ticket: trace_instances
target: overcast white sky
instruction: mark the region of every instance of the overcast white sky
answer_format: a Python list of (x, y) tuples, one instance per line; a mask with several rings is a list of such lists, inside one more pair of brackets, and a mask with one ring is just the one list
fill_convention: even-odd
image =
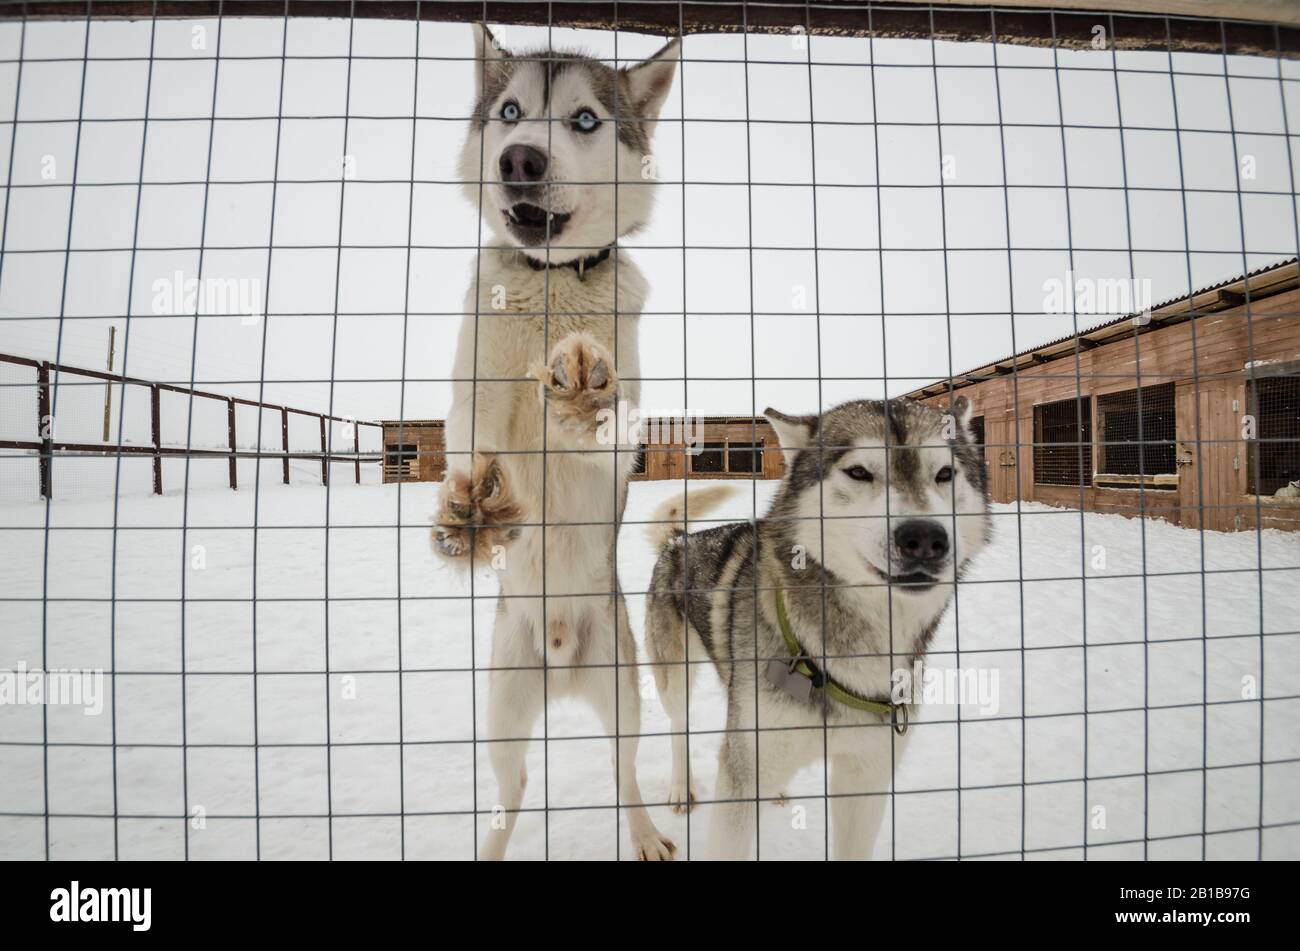
[[(1300, 150), (1283, 132), (1300, 128), (1300, 67), (1267, 59), (1231, 58), (1227, 85), (1222, 56), (1175, 55), (1173, 90), (1165, 54), (1061, 53), (1057, 73), (1051, 51), (1013, 47), (988, 46), (920, 41), (876, 42), (843, 38), (745, 37), (692, 35), (654, 143), (662, 185), (653, 224), (628, 242), (652, 285), (641, 333), (645, 409), (744, 414), (771, 404), (796, 412), (866, 394), (896, 393), (1072, 331), (1070, 316), (1042, 316), (1044, 280), (1065, 275), (1071, 242), (1078, 275), (1151, 280), (1156, 302), (1295, 253), (1294, 169)], [(0, 350), (54, 359), (62, 325), (61, 360), (102, 368), (109, 324), (119, 326), (117, 371), (148, 378), (189, 381), (226, 393), (255, 396), (321, 410), (364, 419), (445, 416), (455, 328), (479, 233), (477, 214), (450, 181), (474, 90), (468, 26), (421, 24), (417, 79), (414, 24), (357, 20), (348, 100), (348, 22), (290, 19), (277, 183), (274, 187), (282, 21), (229, 19), (219, 26), (222, 57), (216, 66), (217, 21), (158, 22), (149, 118), (140, 190), (150, 23), (93, 22), (82, 108), (84, 22), (28, 24), (12, 154), (19, 25), (0, 27), (0, 180), (13, 176), (10, 192), (0, 289)], [(267, 328), (237, 318), (201, 318), (178, 316), (133, 318), (124, 342), (125, 313), (149, 314), (156, 278), (197, 274), (202, 244), (202, 277), (265, 280), (271, 253)], [(85, 412), (60, 412), (61, 438), (96, 437), (100, 392), (87, 388)], [(555, 45), (614, 55), (614, 34), (556, 29)], [(618, 34), (620, 59), (652, 54), (660, 38)], [(500, 27), (506, 46), (544, 44), (546, 30)], [(1239, 209), (1232, 128), (1238, 154), (1255, 160)], [(344, 153), (355, 157), (355, 180), (339, 185)], [(7, 431), (19, 412), (12, 397), (1, 403)], [(951, 156), (954, 175), (940, 186), (941, 155)], [(132, 234), (138, 202), (139, 229), (132, 277)], [(414, 204), (407, 275), (407, 205)], [(205, 29), (206, 49), (193, 49), (196, 25)]]

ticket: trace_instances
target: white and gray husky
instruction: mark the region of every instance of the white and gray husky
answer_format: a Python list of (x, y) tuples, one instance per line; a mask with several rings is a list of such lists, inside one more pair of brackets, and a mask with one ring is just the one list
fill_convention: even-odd
[(787, 458), (786, 474), (767, 518), (686, 534), (682, 518), (698, 519), (717, 504), (717, 488), (670, 499), (656, 512), (649, 532), (660, 550), (647, 599), (646, 642), (662, 701), (672, 724), (673, 764), (669, 800), (678, 812), (693, 805), (686, 737), (689, 664), (710, 657), (727, 689), (727, 724), (719, 755), (717, 794), (706, 821), (708, 858), (745, 858), (754, 854), (758, 800), (779, 800), (795, 772), (827, 757), (834, 858), (869, 858), (883, 817), (893, 771), (907, 738), (907, 706), (892, 702), (891, 675), (922, 655), (953, 595), (954, 583), (989, 535), (984, 460), (969, 430), (970, 402), (958, 397), (947, 413), (908, 400), (848, 402), (819, 416), (792, 417), (766, 410)]
[(457, 562), (493, 563), (501, 586), (493, 633), (487, 719), (490, 756), (500, 792), (479, 856), (502, 858), (524, 797), (526, 745), (547, 696), (580, 695), (592, 704), (614, 744), (620, 804), (625, 807), (634, 850), (643, 859), (671, 858), (675, 846), (659, 833), (642, 804), (635, 773), (640, 700), (632, 635), (612, 552), (636, 446), (601, 444), (600, 415), (622, 400), (635, 407), (639, 396), (638, 322), (647, 282), (615, 241), (647, 223), (654, 182), (643, 175), (653, 129), (676, 72), (677, 42), (632, 68), (616, 69), (582, 55), (548, 51), (507, 53), (484, 26), (475, 26), (478, 98), (460, 160), (461, 180), (492, 234), (478, 256), (454, 359), (453, 402), (445, 429), (448, 464), (433, 540), (436, 551)]

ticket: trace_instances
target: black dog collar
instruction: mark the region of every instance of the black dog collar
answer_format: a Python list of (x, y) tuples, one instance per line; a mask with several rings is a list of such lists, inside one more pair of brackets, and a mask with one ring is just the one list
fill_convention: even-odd
[(609, 258), (612, 252), (612, 246), (607, 246), (595, 254), (586, 257), (558, 263), (546, 261), (539, 261), (525, 254), (524, 258), (530, 268), (536, 271), (551, 269), (568, 268), (575, 270), (580, 278), (584, 277), (586, 271), (600, 264)]

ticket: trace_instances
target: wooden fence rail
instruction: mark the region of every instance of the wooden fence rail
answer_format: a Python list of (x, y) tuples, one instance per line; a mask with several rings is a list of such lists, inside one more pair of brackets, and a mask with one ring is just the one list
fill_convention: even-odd
[(932, 0), (925, 2), (842, 0), (680, 0), (393, 0), (0, 0), (0, 19), (149, 19), (237, 17), (311, 17), (466, 22), (477, 21), (632, 31), (664, 35), (724, 32), (776, 33), (990, 42), (1078, 49), (1095, 49), (1095, 27), (1101, 24), (1109, 35), (1108, 48), (1205, 52), (1292, 57), (1300, 53), (1300, 5), (1291, 0), (1059, 0), (1036, 7), (1021, 0)]
[[(35, 369), (37, 394), (37, 440), (0, 440), (0, 448), (36, 451), (40, 469), (40, 496), (53, 498), (53, 461), (56, 456), (151, 456), (153, 461), (153, 493), (162, 495), (162, 461), (164, 457), (226, 458), (229, 462), (229, 488), (238, 489), (238, 459), (279, 459), (283, 461), (282, 482), (290, 485), (290, 459), (320, 460), (322, 485), (329, 485), (329, 464), (336, 462), (353, 463), (355, 482), (361, 484), (361, 462), (382, 462), (382, 452), (360, 452), (360, 427), (369, 426), (382, 432), (382, 426), (376, 422), (358, 420), (165, 383), (1, 353), (0, 362)], [(54, 422), (54, 395), (60, 372), (118, 384), (146, 387), (150, 390), (151, 444), (135, 445), (123, 443), (120, 431), (116, 443), (82, 443), (57, 440)], [(161, 393), (168, 392), (226, 403), (228, 449), (163, 446)], [(240, 450), (237, 445), (237, 405), (280, 412), (282, 451)], [(289, 451), (289, 414), (318, 419), (320, 438), (320, 451)], [(329, 422), (338, 422), (352, 427), (352, 451), (330, 450), (328, 435)]]

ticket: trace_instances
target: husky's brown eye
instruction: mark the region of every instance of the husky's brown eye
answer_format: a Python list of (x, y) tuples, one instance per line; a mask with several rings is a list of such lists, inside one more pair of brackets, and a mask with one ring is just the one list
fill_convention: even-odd
[(935, 481), (938, 483), (949, 483), (953, 478), (953, 469), (949, 466), (945, 466), (938, 471), (935, 476)]
[(866, 482), (872, 482), (874, 478), (873, 474), (863, 466), (859, 465), (855, 465), (844, 470), (845, 474), (854, 480)]

